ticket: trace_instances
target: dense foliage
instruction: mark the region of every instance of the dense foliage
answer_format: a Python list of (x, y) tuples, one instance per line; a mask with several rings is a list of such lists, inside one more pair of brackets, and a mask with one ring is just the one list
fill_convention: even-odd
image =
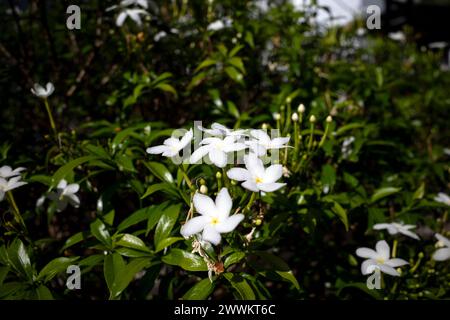
[[(1, 104), (0, 201), (0, 299), (205, 299), (209, 298), (264, 299), (279, 298), (302, 299), (441, 299), (450, 297), (449, 261), (436, 261), (436, 232), (444, 237), (437, 243), (442, 247), (449, 236), (448, 210), (450, 203), (443, 193), (449, 193), (449, 147), (450, 73), (441, 67), (442, 53), (415, 46), (413, 30), (405, 30), (406, 40), (396, 42), (375, 31), (364, 30), (364, 21), (356, 21), (347, 26), (325, 29), (312, 22), (320, 7), (313, 6), (301, 11), (286, 1), (269, 1), (265, 8), (257, 1), (149, 1), (140, 25), (129, 17), (118, 27), (119, 7), (108, 10), (117, 1), (82, 1), (82, 30), (66, 30), (67, 1), (28, 1), (26, 8), (1, 4), (0, 67)], [(172, 159), (146, 152), (147, 148), (161, 145), (177, 128), (193, 129), (196, 147), (200, 130), (194, 120), (207, 129), (216, 122), (233, 129), (277, 129), (281, 137), (290, 137), (289, 145), (271, 153), (280, 156), (273, 170), (280, 170), (282, 187), (266, 192), (248, 190), (242, 183), (229, 178), (229, 170), (243, 164), (176, 164)], [(233, 203), (227, 214), (238, 214), (241, 220), (217, 242), (179, 232), (189, 218), (204, 215), (194, 201), (195, 196), (215, 198), (224, 187)], [(356, 251), (363, 246), (382, 250), (385, 239), (394, 258), (402, 258), (409, 264), (401, 266), (397, 276), (382, 274), (382, 289), (368, 290)], [(81, 267), (81, 289), (71, 290), (65, 285), (70, 264)], [(402, 222), (416, 227), (413, 238), (389, 225), (386, 230), (374, 230), (374, 224)], [(34, 83), (53, 83), (47, 88), (34, 87)], [(13, 172), (6, 166), (27, 168)]]

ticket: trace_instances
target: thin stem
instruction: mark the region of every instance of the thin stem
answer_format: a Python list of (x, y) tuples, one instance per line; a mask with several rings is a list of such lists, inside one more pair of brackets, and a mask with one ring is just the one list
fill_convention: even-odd
[(314, 123), (311, 123), (310, 137), (308, 147), (308, 151), (310, 151), (313, 145), (314, 129), (315, 128)]
[(294, 162), (296, 162), (298, 158), (299, 150), (299, 135), (298, 130), (299, 132), (299, 126), (298, 122), (294, 122)]
[(394, 239), (392, 251), (392, 258), (395, 258), (396, 256), (397, 251), (398, 241), (397, 239)]
[(330, 125), (328, 122), (326, 125), (325, 131), (322, 137), (318, 147), (320, 148), (324, 143), (328, 135)]
[(230, 180), (229, 180), (224, 167), (223, 169), (222, 167), (222, 176), (224, 183), (225, 186), (229, 189), (230, 189)]
[(56, 127), (51, 111), (49, 104), (47, 99), (44, 99), (44, 102), (48, 115), (51, 127), (55, 136), (56, 140), (58, 140), (58, 133)]
[(256, 192), (252, 192), (252, 194), (245, 208), (246, 208), (247, 212), (248, 211), (250, 210), (252, 205), (255, 200), (256, 196)]
[(9, 191), (5, 194), (7, 194), (7, 198), (10, 204), (13, 209), (13, 213), (16, 221), (18, 223), (25, 229), (25, 224), (23, 219), (21, 215), (17, 205), (14, 199), (12, 192)]
[(183, 166), (184, 165), (180, 165), (180, 169), (182, 173), (183, 177), (189, 188), (193, 191), (195, 191), (195, 188), (189, 178), (186, 171), (185, 170)]

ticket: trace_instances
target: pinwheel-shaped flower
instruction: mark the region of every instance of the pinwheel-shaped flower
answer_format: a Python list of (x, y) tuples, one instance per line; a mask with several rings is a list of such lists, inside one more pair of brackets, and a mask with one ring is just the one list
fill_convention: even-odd
[(192, 235), (202, 232), (201, 239), (217, 246), (220, 242), (222, 233), (228, 233), (234, 230), (237, 226), (244, 218), (244, 214), (235, 214), (231, 216), (229, 215), (232, 208), (232, 200), (226, 188), (222, 188), (218, 194), (214, 202), (210, 197), (197, 193), (193, 196), (193, 203), (195, 208), (200, 214), (200, 216), (190, 219), (181, 229), (181, 234), (186, 238)]
[(438, 240), (438, 241), (435, 246), (439, 247), (439, 249), (435, 251), (432, 257), (434, 260), (439, 261), (444, 261), (450, 259), (450, 240), (440, 234), (436, 233), (435, 236)]
[(8, 178), (20, 175), (20, 172), (26, 169), (22, 167), (17, 168), (13, 170), (10, 166), (2, 166), (0, 169), (0, 177), (3, 178), (7, 179)]
[(55, 89), (53, 84), (49, 82), (50, 83), (47, 83), (45, 88), (40, 85), (40, 84), (35, 83), (34, 86), (31, 90), (32, 93), (36, 96), (40, 98), (45, 99), (51, 95), (54, 91), (54, 89)]
[(226, 166), (228, 158), (227, 157), (227, 153), (238, 151), (245, 149), (246, 145), (244, 143), (236, 142), (236, 136), (228, 136), (223, 139), (216, 137), (209, 137), (204, 139), (200, 142), (201, 146), (196, 150), (193, 153), (190, 158), (190, 163), (195, 163), (205, 156), (208, 155), (211, 162), (218, 167), (222, 168)]
[(251, 130), (250, 135), (255, 139), (245, 142), (256, 155), (261, 156), (265, 155), (267, 152), (267, 150), (285, 148), (289, 147), (287, 145), (290, 139), (289, 137), (279, 137), (272, 139), (269, 136), (264, 130)]
[(188, 130), (181, 139), (176, 139), (178, 138), (171, 137), (167, 139), (163, 142), (163, 145), (147, 148), (146, 152), (150, 154), (161, 154), (166, 157), (173, 157), (180, 154), (178, 153), (191, 142), (193, 137), (193, 133), (192, 129)]
[(376, 224), (372, 227), (376, 230), (378, 230), (387, 229), (390, 235), (394, 235), (399, 233), (407, 236), (417, 240), (420, 240), (419, 236), (410, 230), (411, 229), (416, 228), (416, 226), (414, 225), (406, 225), (402, 223), (397, 223), (393, 222), (395, 223), (384, 223)]
[(408, 262), (402, 259), (396, 258), (390, 259), (390, 248), (386, 241), (382, 240), (377, 242), (376, 247), (376, 251), (372, 249), (368, 248), (357, 248), (356, 254), (360, 257), (368, 259), (364, 261), (361, 266), (361, 271), (363, 275), (371, 274), (377, 269), (384, 273), (394, 276), (400, 276), (399, 272), (395, 268), (408, 264)]
[(53, 192), (48, 195), (49, 199), (55, 202), (56, 206), (56, 210), (59, 212), (64, 211), (69, 203), (76, 208), (78, 208), (80, 204), (80, 200), (76, 194), (79, 189), (79, 185), (74, 183), (69, 185), (66, 180), (63, 179), (58, 183), (56, 192)]
[(128, 16), (129, 17), (139, 26), (143, 25), (142, 24), (141, 16), (143, 15), (144, 16), (148, 15), (148, 12), (143, 9), (135, 8), (131, 9), (123, 9), (119, 14), (117, 17), (116, 22), (117, 27), (121, 27)]
[(5, 193), (12, 190), (24, 185), (28, 183), (21, 181), (21, 176), (15, 176), (8, 179), (6, 179), (2, 177), (0, 177), (0, 201), (4, 200)]
[(243, 158), (246, 168), (233, 168), (227, 171), (227, 175), (229, 178), (237, 181), (243, 181), (242, 186), (250, 191), (257, 192), (261, 191), (266, 192), (272, 192), (278, 190), (286, 184), (284, 183), (277, 183), (276, 181), (281, 178), (283, 172), (283, 168), (281, 164), (272, 165), (265, 169), (263, 163), (255, 154), (251, 153)]

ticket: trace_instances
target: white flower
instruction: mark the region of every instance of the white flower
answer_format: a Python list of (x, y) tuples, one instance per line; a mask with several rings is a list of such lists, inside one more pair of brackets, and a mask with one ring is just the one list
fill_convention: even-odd
[(140, 26), (142, 25), (141, 15), (148, 15), (148, 12), (142, 9), (123, 9), (119, 14), (117, 17), (116, 21), (116, 25), (120, 27), (122, 26), (126, 18), (129, 17), (137, 24)]
[(167, 139), (163, 142), (163, 145), (147, 148), (146, 152), (150, 154), (161, 154), (166, 157), (173, 157), (179, 154), (179, 152), (191, 142), (193, 137), (193, 133), (192, 129), (188, 130), (181, 139), (176, 139), (178, 138), (171, 137)]
[(450, 206), (450, 197), (446, 194), (441, 192), (433, 199), (437, 202), (445, 204), (449, 206)]
[(207, 26), (207, 30), (210, 31), (216, 31), (220, 30), (224, 28), (230, 27), (232, 24), (232, 20), (228, 18), (223, 19), (225, 20), (217, 20), (211, 23)]
[(390, 259), (390, 248), (386, 241), (382, 240), (377, 242), (376, 247), (376, 251), (372, 249), (368, 248), (358, 248), (356, 252), (357, 256), (364, 258), (368, 258), (361, 264), (361, 271), (363, 275), (371, 274), (376, 270), (374, 269), (379, 269), (380, 271), (393, 276), (400, 276), (399, 272), (394, 268), (408, 264), (408, 262), (402, 259), (396, 258)]
[(242, 143), (236, 142), (236, 136), (228, 136), (223, 139), (216, 137), (209, 137), (204, 139), (200, 142), (201, 146), (196, 150), (193, 153), (190, 158), (190, 163), (195, 163), (208, 154), (209, 158), (212, 163), (218, 167), (222, 168), (226, 166), (227, 162), (227, 153), (238, 151), (245, 149), (246, 145)]
[(450, 259), (450, 240), (440, 234), (436, 233), (435, 236), (438, 240), (436, 246), (441, 248), (435, 251), (432, 258), (437, 261), (442, 261)]
[(207, 129), (200, 126), (198, 126), (199, 130), (200, 130), (210, 135), (222, 137), (223, 136), (234, 136), (238, 138), (239, 137), (245, 134), (245, 130), (239, 129), (241, 130), (234, 130), (230, 129), (223, 125), (219, 123), (214, 123), (211, 125), (211, 129)]
[(372, 229), (378, 230), (387, 229), (390, 235), (394, 235), (398, 233), (400, 233), (407, 236), (417, 240), (420, 240), (419, 236), (411, 231), (409, 231), (417, 226), (413, 225), (406, 225), (402, 223), (397, 223), (393, 222), (395, 223), (385, 223), (375, 224)]
[(278, 190), (286, 184), (275, 182), (282, 176), (283, 168), (281, 164), (272, 165), (267, 168), (264, 168), (262, 160), (258, 158), (255, 154), (251, 153), (243, 158), (246, 168), (233, 168), (227, 171), (227, 176), (231, 179), (239, 181), (244, 181), (241, 186), (251, 191), (256, 192), (262, 191), (265, 192), (272, 192)]
[(68, 184), (66, 180), (62, 179), (57, 186), (57, 191), (49, 194), (48, 198), (56, 203), (57, 211), (60, 212), (66, 209), (68, 204), (69, 203), (76, 208), (78, 208), (80, 204), (80, 200), (76, 194), (79, 189), (79, 185), (74, 183), (75, 184)]
[(125, 7), (135, 5), (140, 6), (145, 9), (149, 8), (148, 7), (148, 1), (146, 0), (122, 0), (119, 5)]
[(35, 83), (33, 88), (31, 90), (32, 93), (36, 96), (40, 98), (46, 99), (48, 97), (54, 92), (54, 88), (55, 89), (53, 84), (49, 82), (50, 83), (47, 83), (45, 88), (43, 87), (39, 84)]
[(24, 185), (28, 183), (21, 181), (21, 176), (15, 176), (13, 177), (12, 177), (8, 180), (2, 177), (0, 177), (0, 201), (4, 200), (5, 193), (12, 190)]
[(207, 241), (215, 245), (219, 244), (221, 240), (221, 233), (227, 233), (233, 231), (244, 218), (244, 214), (236, 214), (229, 216), (232, 206), (232, 201), (227, 189), (223, 187), (218, 194), (214, 202), (210, 197), (197, 193), (193, 196), (193, 203), (195, 208), (200, 214), (200, 216), (190, 219), (181, 229), (181, 234), (186, 238), (192, 235), (202, 232), (201, 240)]
[(284, 148), (289, 147), (286, 145), (290, 139), (289, 137), (279, 137), (271, 139), (267, 133), (263, 130), (257, 129), (259, 130), (251, 130), (250, 135), (255, 139), (245, 142), (250, 148), (253, 152), (259, 156), (262, 156), (266, 154), (268, 150)]
[(22, 167), (17, 168), (13, 170), (12, 169), (10, 166), (2, 166), (0, 169), (0, 177), (3, 178), (9, 178), (11, 177), (20, 175), (20, 172), (26, 169)]

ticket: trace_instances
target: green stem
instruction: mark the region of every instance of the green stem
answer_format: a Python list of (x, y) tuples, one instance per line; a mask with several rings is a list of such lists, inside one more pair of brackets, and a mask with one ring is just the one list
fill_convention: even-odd
[(396, 256), (397, 251), (398, 241), (397, 239), (394, 239), (392, 251), (392, 258), (395, 258)]
[(298, 130), (299, 132), (299, 127), (298, 122), (295, 122), (294, 125), (294, 162), (296, 162), (298, 158), (299, 150), (299, 135)]
[(193, 191), (195, 191), (195, 188), (189, 178), (186, 171), (185, 170), (182, 164), (180, 165), (180, 169), (182, 173), (183, 177), (189, 188)]
[(226, 173), (225, 168), (222, 168), (222, 176), (224, 183), (224, 184), (226, 188), (230, 189), (230, 181)]
[(52, 114), (49, 104), (47, 99), (44, 99), (44, 102), (48, 115), (51, 127), (56, 139), (57, 141), (58, 139), (58, 134), (54, 120)]
[(25, 227), (26, 227), (23, 219), (21, 215), (17, 205), (14, 199), (12, 192), (9, 191), (5, 194), (7, 194), (7, 198), (10, 204), (13, 209), (13, 213), (16, 221), (18, 223), (25, 229)]
[(324, 143), (328, 135), (329, 128), (330, 126), (328, 122), (326, 125), (325, 131), (322, 137), (318, 147), (320, 148)]
[(256, 192), (252, 192), (252, 194), (245, 208), (248, 212), (250, 210), (252, 205), (256, 198)]
[(315, 128), (314, 123), (311, 123), (310, 137), (308, 147), (308, 151), (310, 151), (313, 145), (314, 129)]

